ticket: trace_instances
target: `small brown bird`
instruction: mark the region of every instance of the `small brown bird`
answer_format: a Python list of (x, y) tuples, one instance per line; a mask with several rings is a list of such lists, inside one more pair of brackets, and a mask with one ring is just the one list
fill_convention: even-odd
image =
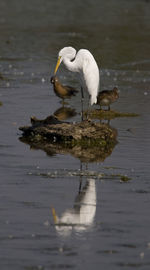
[(62, 85), (59, 80), (58, 77), (54, 76), (52, 76), (51, 79), (51, 83), (52, 83), (54, 87), (53, 88), (56, 95), (64, 100), (64, 99), (71, 98), (71, 96), (75, 96), (78, 91), (74, 88), (70, 86), (66, 85)]
[(119, 97), (119, 92), (117, 87), (114, 87), (113, 90), (106, 90), (99, 92), (97, 99), (97, 104), (100, 105), (100, 110), (102, 106), (108, 106), (108, 110), (110, 110), (110, 104), (114, 103)]

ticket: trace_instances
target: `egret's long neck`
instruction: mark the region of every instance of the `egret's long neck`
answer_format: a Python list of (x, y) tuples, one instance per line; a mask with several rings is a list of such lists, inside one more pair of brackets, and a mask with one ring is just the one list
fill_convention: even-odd
[(79, 67), (77, 61), (76, 63), (76, 59), (73, 61), (72, 62), (69, 58), (65, 57), (63, 60), (63, 62), (68, 70), (72, 72), (79, 72)]

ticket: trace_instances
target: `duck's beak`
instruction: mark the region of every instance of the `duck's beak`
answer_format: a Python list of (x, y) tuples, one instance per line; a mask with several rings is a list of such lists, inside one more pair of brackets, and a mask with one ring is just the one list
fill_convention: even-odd
[(54, 74), (55, 75), (58, 69), (61, 62), (61, 56), (59, 56), (58, 59), (55, 69)]

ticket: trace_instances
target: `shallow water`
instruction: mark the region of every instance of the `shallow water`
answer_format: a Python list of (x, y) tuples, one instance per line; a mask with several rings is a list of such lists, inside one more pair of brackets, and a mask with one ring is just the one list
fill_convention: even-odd
[[(150, 203), (149, 163), (150, 157), (150, 125), (150, 55), (149, 51), (150, 35), (150, 1), (95, 1), (57, 1), (36, 1), (32, 0), (28, 3), (22, 0), (2, 1), (0, 3), (0, 73), (3, 77), (0, 81), (0, 121), (1, 125), (0, 146), (0, 217), (0, 268), (5, 270), (36, 269), (66, 269), (70, 268), (79, 269), (139, 269), (150, 269), (150, 240), (149, 233), (150, 217), (149, 213)], [(69, 44), (77, 48), (88, 48), (93, 54), (99, 65), (101, 74), (101, 89), (110, 89), (117, 85), (120, 91), (120, 98), (111, 108), (123, 112), (131, 112), (138, 113), (139, 117), (112, 119), (110, 125), (118, 131), (117, 144), (110, 155), (100, 162), (83, 162), (72, 154), (55, 153), (47, 154), (43, 151), (34, 149), (19, 140), (21, 134), (19, 126), (30, 124), (30, 117), (34, 115), (41, 119), (46, 117), (62, 107), (59, 98), (55, 96), (49, 79), (53, 73), (59, 49)], [(62, 65), (59, 70), (58, 74), (62, 82), (69, 84), (79, 89), (79, 84), (74, 74), (69, 73)], [(67, 107), (73, 108), (77, 114), (68, 121), (80, 121), (80, 93), (69, 101)], [(128, 181), (123, 181), (122, 176), (127, 176)], [(82, 182), (80, 197), (79, 188)], [(56, 219), (58, 224), (55, 226)]]

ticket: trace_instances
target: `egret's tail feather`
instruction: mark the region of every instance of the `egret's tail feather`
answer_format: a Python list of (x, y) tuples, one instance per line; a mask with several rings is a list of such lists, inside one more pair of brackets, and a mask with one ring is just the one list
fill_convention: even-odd
[(98, 103), (97, 102), (97, 96), (91, 96), (90, 101), (91, 105)]

